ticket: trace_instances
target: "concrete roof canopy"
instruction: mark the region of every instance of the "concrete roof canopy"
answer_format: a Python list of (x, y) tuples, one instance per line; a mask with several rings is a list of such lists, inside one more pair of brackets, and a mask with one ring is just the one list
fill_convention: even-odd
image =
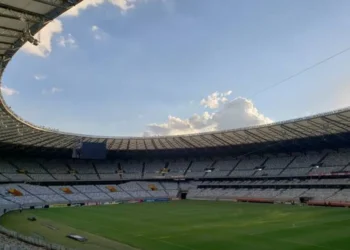
[[(78, 141), (91, 142), (107, 142), (108, 150), (125, 151), (141, 151), (209, 148), (229, 147), (242, 145), (270, 143), (308, 138), (350, 133), (350, 109), (343, 109), (332, 112), (288, 121), (253, 127), (222, 131), (186, 135), (154, 137), (100, 137), (61, 132), (47, 129), (34, 125), (15, 114), (5, 102), (0, 93), (0, 142), (4, 143), (45, 148), (69, 149), (74, 147)], [(32, 36), (50, 22), (67, 10), (82, 0), (0, 0), (0, 78), (8, 62), (21, 47), (27, 42), (35, 43)]]

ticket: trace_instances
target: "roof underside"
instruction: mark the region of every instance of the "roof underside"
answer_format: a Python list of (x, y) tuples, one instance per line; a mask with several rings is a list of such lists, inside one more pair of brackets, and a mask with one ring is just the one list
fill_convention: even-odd
[[(208, 148), (230, 148), (245, 145), (268, 144), (276, 144), (282, 141), (291, 141), (310, 138), (316, 138), (332, 136), (337, 136), (341, 137), (350, 132), (350, 108), (334, 112), (306, 118), (263, 126), (226, 131), (179, 136), (155, 137), (112, 138), (106, 137), (96, 137), (63, 133), (41, 128), (23, 120), (11, 111), (1, 95), (0, 104), (0, 142), (6, 145), (32, 146), (40, 148), (51, 148), (62, 149), (73, 148), (81, 140), (87, 142), (107, 142), (108, 150), (123, 151), (143, 151), (176, 150), (181, 149), (188, 150)], [(81, 0), (0, 0), (0, 77), (8, 62), (27, 40), (27, 29), (33, 35), (52, 20)]]

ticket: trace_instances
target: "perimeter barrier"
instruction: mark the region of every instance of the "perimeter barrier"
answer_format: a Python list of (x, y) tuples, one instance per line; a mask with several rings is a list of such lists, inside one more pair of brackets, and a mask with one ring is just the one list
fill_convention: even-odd
[(275, 200), (271, 199), (257, 198), (237, 198), (237, 201), (241, 202), (245, 202), (260, 203), (275, 203)]
[(348, 202), (336, 202), (320, 201), (309, 201), (308, 200), (307, 205), (314, 206), (321, 206), (338, 207), (348, 207), (348, 208), (350, 207), (350, 203)]

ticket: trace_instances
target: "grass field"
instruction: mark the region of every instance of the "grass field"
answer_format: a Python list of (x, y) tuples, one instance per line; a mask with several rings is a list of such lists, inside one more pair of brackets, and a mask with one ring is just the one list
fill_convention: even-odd
[[(0, 223), (8, 228), (16, 230), (26, 235), (39, 236), (50, 241), (85, 250), (106, 249), (129, 250), (135, 249), (156, 250), (267, 250), (273, 249), (294, 250), (348, 250), (350, 246), (350, 210), (342, 208), (305, 207), (282, 205), (254, 204), (247, 204), (228, 202), (200, 201), (175, 201), (177, 202), (160, 203), (122, 204), (118, 205), (64, 208), (55, 208), (43, 210), (30, 210), (10, 213), (1, 218)], [(79, 243), (64, 237), (69, 233), (81, 234), (89, 239), (87, 243)], [(27, 216), (36, 216), (38, 220), (34, 223), (27, 220)]]

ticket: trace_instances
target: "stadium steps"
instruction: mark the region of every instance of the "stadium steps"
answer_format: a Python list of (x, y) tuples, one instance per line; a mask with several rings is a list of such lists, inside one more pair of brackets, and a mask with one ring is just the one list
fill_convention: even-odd
[(164, 191), (169, 198), (169, 194), (165, 188)]
[(6, 198), (7, 197), (3, 196), (0, 195), (1, 198), (8, 201), (21, 206), (21, 204)]
[(10, 180), (10, 179), (2, 174), (1, 172), (0, 175), (0, 176), (4, 177), (3, 178), (8, 180), (9, 182)]
[(187, 173), (191, 166), (193, 162), (194, 161), (190, 161), (190, 162), (183, 175), (186, 176)]
[(344, 171), (349, 165), (350, 167), (350, 163), (346, 164), (340, 171)]
[(339, 188), (338, 191), (337, 191), (330, 196), (325, 199), (326, 200), (327, 200), (332, 197), (336, 195), (338, 193), (343, 190), (343, 188)]
[(71, 202), (65, 197), (63, 197), (65, 196), (61, 194), (57, 191), (49, 186), (48, 188), (49, 188), (56, 194), (60, 196), (68, 202)]
[(142, 180), (144, 176), (145, 166), (146, 165), (144, 161), (142, 164), (142, 167), (141, 178)]
[(283, 169), (279, 174), (280, 175), (293, 163), (298, 156), (296, 156), (293, 158), (292, 159)]
[[(135, 181), (135, 184), (141, 189), (139, 190), (149, 191), (149, 190), (142, 187), (139, 183), (139, 181)], [(149, 181), (148, 183), (150, 183)]]
[(162, 187), (164, 191), (167, 195), (169, 198), (169, 194), (166, 189), (162, 183), (163, 182), (158, 182), (158, 184)]
[[(107, 192), (100, 187), (98, 186), (94, 186), (96, 187), (100, 190), (102, 190), (100, 191), (104, 193), (113, 200), (116, 199), (109, 195), (110, 192)], [(107, 184), (106, 186), (108, 186)], [(118, 189), (117, 190), (118, 192)]]
[[(215, 168), (215, 166), (217, 162), (216, 160), (214, 161), (213, 161), (209, 168)], [(207, 177), (205, 176), (209, 173), (207, 172), (206, 171), (203, 177)]]
[(230, 176), (232, 173), (237, 167), (241, 162), (243, 159), (241, 159), (236, 163), (235, 167), (234, 165), (233, 167), (229, 172), (227, 175), (228, 176)]
[(20, 185), (18, 185), (18, 186), (29, 194), (44, 202), (46, 202), (46, 201), (40, 198), (36, 195), (27, 190), (24, 186)]
[[(67, 163), (68, 164), (64, 164), (69, 170), (70, 171), (74, 170), (75, 171), (72, 167), (71, 169), (71, 166)], [(72, 175), (77, 179), (75, 180), (80, 180), (76, 174)]]
[(45, 172), (51, 176), (54, 180), (57, 180), (48, 170), (44, 165), (38, 162), (38, 164), (41, 168), (45, 170)]
[[(15, 168), (16, 168), (17, 172), (18, 171), (20, 170), (17, 165), (16, 166), (13, 162), (9, 161), (8, 161), (10, 164), (11, 165)], [(27, 174), (22, 174), (25, 175), (29, 178), (29, 179), (34, 180), (32, 177)]]
[(94, 163), (92, 161), (92, 165), (96, 175), (97, 175), (99, 180), (101, 180), (100, 176), (98, 172)]
[[(328, 153), (327, 153), (324, 155), (316, 162), (313, 164), (321, 164), (324, 159), (328, 156)], [(313, 169), (311, 166), (312, 166), (311, 164), (310, 169), (306, 174), (306, 175), (310, 175), (308, 174), (311, 173)]]
[(328, 158), (326, 157), (330, 154), (328, 153), (327, 153), (322, 157), (321, 158), (316, 164), (319, 164), (323, 162), (325, 158)]
[(162, 182), (158, 182), (158, 184), (164, 189), (162, 190), (166, 190), (167, 189), (163, 186)]
[(311, 188), (307, 188), (304, 192), (301, 193), (296, 197), (293, 198), (298, 198), (303, 196), (306, 192), (309, 192), (307, 191)]
[(260, 166), (265, 166), (266, 163), (269, 159), (269, 157), (267, 157)]

